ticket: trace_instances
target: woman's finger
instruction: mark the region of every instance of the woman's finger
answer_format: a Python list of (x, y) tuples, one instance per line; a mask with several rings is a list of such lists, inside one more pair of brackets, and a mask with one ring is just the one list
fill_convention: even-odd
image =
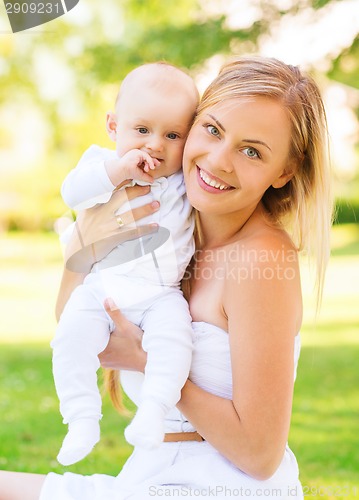
[(143, 186), (135, 185), (124, 189), (118, 189), (114, 190), (109, 201), (102, 205), (97, 205), (92, 209), (96, 210), (101, 206), (105, 212), (113, 213), (123, 205), (127, 202), (135, 198), (146, 195), (150, 192), (150, 186)]
[(111, 299), (110, 297), (105, 299), (104, 303), (104, 307), (107, 313), (111, 318), (115, 325), (118, 329), (122, 330), (123, 327), (126, 327), (129, 322), (125, 316), (122, 313), (112, 298)]
[(104, 304), (105, 309), (108, 314), (118, 311), (120, 311), (117, 305), (111, 297), (109, 297), (105, 299)]
[(128, 331), (131, 324), (128, 319), (124, 316), (112, 298), (106, 298), (104, 302), (104, 307), (107, 313), (110, 317), (115, 325), (115, 329), (113, 330), (112, 335), (118, 335), (125, 336)]
[[(151, 202), (137, 208), (129, 209), (129, 205), (127, 203), (133, 199), (149, 193), (150, 187), (148, 186), (140, 186), (136, 185), (125, 189), (114, 192), (110, 200), (103, 206), (98, 204), (95, 208), (97, 214), (101, 213), (103, 218), (105, 219), (104, 213), (109, 214), (107, 217), (111, 218), (112, 214), (114, 214), (113, 220), (117, 220), (115, 213), (118, 214), (117, 221), (121, 227), (126, 224), (131, 224), (157, 211), (158, 211), (160, 205), (158, 201)], [(123, 212), (120, 208), (123, 207)]]
[(142, 186), (135, 184), (135, 185), (127, 187), (123, 189), (116, 189), (113, 193), (110, 202), (114, 201), (118, 203), (119, 201), (123, 203), (125, 201), (129, 201), (135, 198), (146, 195), (150, 192), (151, 187), (150, 185)]
[(149, 193), (151, 189), (151, 186), (141, 186), (136, 184), (133, 186), (131, 186), (124, 189), (125, 192), (128, 199), (129, 200), (131, 200), (137, 197), (142, 196), (143, 196)]
[(143, 218), (152, 214), (159, 210), (160, 205), (158, 201), (153, 201), (151, 203), (119, 213), (119, 214), (114, 216), (117, 223), (121, 228), (127, 225), (131, 225), (137, 221), (139, 221)]
[(138, 326), (134, 324), (125, 317), (122, 313), (112, 298), (109, 297), (104, 300), (104, 307), (106, 311), (114, 323), (115, 327), (113, 334), (118, 335), (122, 337), (126, 337), (133, 338), (137, 339), (142, 337), (143, 332)]

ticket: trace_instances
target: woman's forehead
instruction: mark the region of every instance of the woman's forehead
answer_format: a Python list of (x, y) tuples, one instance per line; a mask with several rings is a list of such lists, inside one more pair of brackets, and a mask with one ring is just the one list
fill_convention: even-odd
[(256, 115), (255, 117), (260, 123), (262, 120), (266, 121), (268, 112), (274, 114), (278, 117), (280, 116), (287, 120), (288, 116), (287, 109), (280, 100), (271, 97), (263, 96), (243, 96), (235, 98), (223, 100), (202, 109), (198, 116), (200, 117), (204, 115), (213, 115), (222, 117), (224, 119), (227, 117), (232, 117), (235, 115), (247, 114), (252, 115), (255, 111)]

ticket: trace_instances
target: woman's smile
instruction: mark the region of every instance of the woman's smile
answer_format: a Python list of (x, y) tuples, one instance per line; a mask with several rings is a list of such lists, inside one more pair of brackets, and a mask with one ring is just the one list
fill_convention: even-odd
[(200, 186), (205, 190), (212, 193), (220, 193), (225, 191), (231, 190), (235, 188), (224, 182), (224, 181), (213, 175), (196, 165), (197, 169), (197, 179)]

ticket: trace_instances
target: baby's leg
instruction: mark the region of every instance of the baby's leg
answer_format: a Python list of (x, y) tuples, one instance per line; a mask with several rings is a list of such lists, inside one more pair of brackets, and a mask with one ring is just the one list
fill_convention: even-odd
[(60, 410), (63, 417), (63, 422), (68, 425), (68, 433), (63, 442), (62, 447), (57, 458), (62, 465), (69, 465), (74, 463), (85, 457), (99, 440), (100, 436), (99, 420), (101, 419), (101, 399), (97, 384), (97, 371), (100, 365), (98, 354), (104, 350), (108, 342), (109, 336), (109, 319), (100, 302), (88, 285), (81, 285), (73, 293), (61, 317), (55, 337), (51, 344), (53, 351), (53, 370), (56, 389), (60, 400)]
[(158, 297), (146, 312), (141, 326), (144, 330), (143, 345), (148, 354), (144, 382), (141, 395), (141, 401), (134, 419), (125, 431), (125, 437), (131, 444), (150, 449), (160, 445), (164, 437), (164, 420), (167, 413), (179, 401), (181, 390), (188, 377), (191, 362), (192, 348), (192, 328), (188, 305), (180, 291), (174, 288), (169, 288), (167, 292)]

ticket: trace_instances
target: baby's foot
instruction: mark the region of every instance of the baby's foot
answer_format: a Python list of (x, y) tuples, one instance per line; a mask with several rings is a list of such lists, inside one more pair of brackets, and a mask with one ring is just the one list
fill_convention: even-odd
[(75, 463), (81, 460), (90, 453), (93, 448), (100, 438), (100, 427), (97, 419), (87, 418), (79, 419), (69, 424), (68, 432), (64, 439), (62, 446), (58, 455), (57, 459), (62, 465), (67, 466)]
[(161, 406), (152, 401), (149, 400), (142, 403), (139, 407), (135, 416), (129, 426), (125, 430), (125, 438), (130, 444), (147, 449), (153, 449), (159, 446), (163, 442), (164, 436), (164, 420), (165, 412)]

